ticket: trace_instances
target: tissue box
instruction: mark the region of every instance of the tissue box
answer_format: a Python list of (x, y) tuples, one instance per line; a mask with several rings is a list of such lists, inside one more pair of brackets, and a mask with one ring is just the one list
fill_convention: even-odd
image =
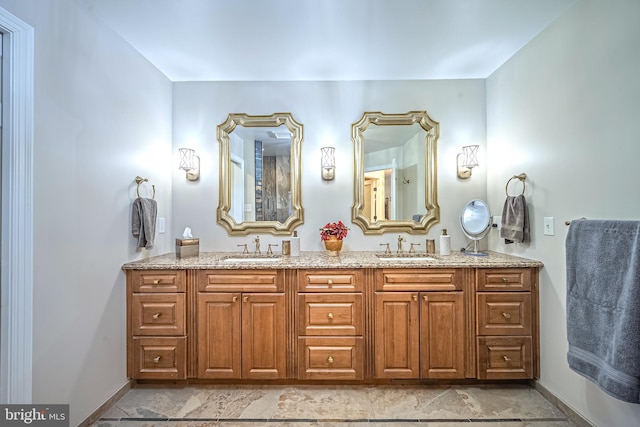
[(194, 238), (186, 239), (176, 238), (176, 257), (181, 258), (195, 256), (199, 256), (199, 238)]

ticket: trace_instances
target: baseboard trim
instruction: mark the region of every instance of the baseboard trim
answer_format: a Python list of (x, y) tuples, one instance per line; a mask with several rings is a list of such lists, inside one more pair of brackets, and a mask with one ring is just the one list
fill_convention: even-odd
[(89, 427), (100, 419), (102, 415), (130, 390), (131, 390), (136, 383), (136, 381), (131, 379), (118, 390), (108, 399), (82, 422), (78, 424), (78, 427)]
[(560, 410), (575, 424), (580, 427), (597, 427), (586, 419), (581, 415), (574, 410), (558, 397), (543, 386), (537, 381), (532, 381), (532, 384), (536, 391), (537, 391), (544, 397)]

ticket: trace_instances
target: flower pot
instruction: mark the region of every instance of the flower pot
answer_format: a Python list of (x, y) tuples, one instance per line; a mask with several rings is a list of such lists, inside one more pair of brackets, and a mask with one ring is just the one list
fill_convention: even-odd
[(325, 249), (329, 251), (334, 251), (336, 252), (341, 250), (343, 241), (339, 240), (335, 237), (332, 237), (328, 240), (324, 240)]

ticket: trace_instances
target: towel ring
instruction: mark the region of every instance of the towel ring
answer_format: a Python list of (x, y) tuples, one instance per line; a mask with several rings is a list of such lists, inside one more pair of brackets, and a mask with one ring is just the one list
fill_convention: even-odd
[(515, 175), (508, 180), (506, 185), (505, 188), (506, 195), (509, 196), (508, 188), (509, 184), (513, 179), (517, 179), (521, 181), (523, 185), (522, 191), (520, 195), (524, 195), (525, 190), (526, 186), (525, 182), (526, 178), (526, 173), (522, 173), (518, 175)]
[[(140, 198), (139, 189), (141, 184), (145, 182), (148, 182), (148, 179), (137, 176), (135, 179), (136, 185), (137, 183), (137, 188), (136, 190), (138, 198)], [(152, 199), (155, 199), (155, 185), (152, 185), (152, 191), (153, 191), (152, 195)]]

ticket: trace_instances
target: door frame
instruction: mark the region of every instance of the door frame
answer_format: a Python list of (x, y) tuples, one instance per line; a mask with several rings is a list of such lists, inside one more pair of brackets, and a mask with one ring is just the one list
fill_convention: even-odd
[(0, 280), (1, 284), (0, 369), (0, 402), (22, 404), (32, 403), (33, 337), (33, 170), (34, 76), (34, 29), (4, 9), (0, 7), (0, 30), (3, 34), (3, 79), (2, 144), (1, 257)]

